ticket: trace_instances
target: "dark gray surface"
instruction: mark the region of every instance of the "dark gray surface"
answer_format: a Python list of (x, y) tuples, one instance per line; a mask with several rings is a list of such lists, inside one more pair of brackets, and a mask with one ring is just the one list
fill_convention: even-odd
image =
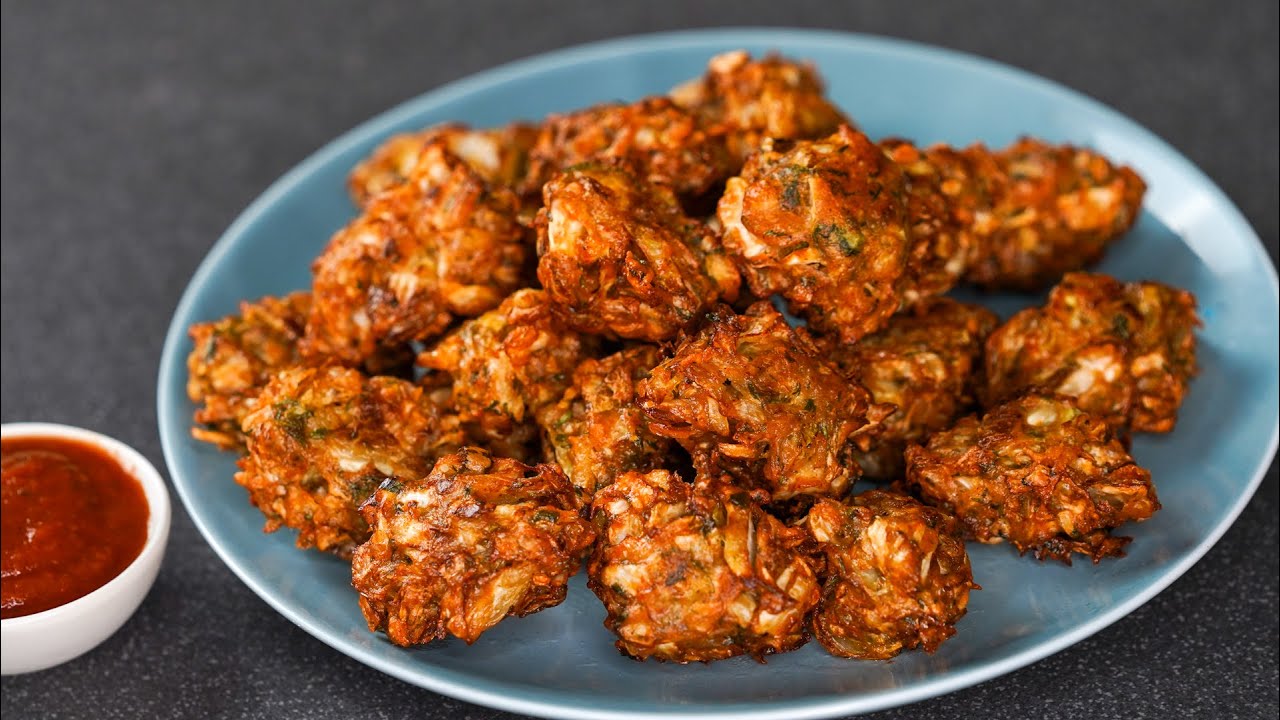
[[(3, 421), (44, 420), (80, 424), (116, 435), (162, 464), (154, 416), (154, 380), (164, 330), (176, 301), (199, 260), (233, 217), (277, 176), (349, 126), (427, 89), (495, 64), (566, 45), (636, 32), (729, 24), (817, 26), (891, 35), (973, 52), (1048, 76), (1117, 108), (1161, 135), (1203, 168), (1243, 210), (1275, 259), (1277, 250), (1277, 4), (1270, 0), (1242, 3), (845, 3), (805, 1), (682, 3), (577, 0), (552, 3), (313, 3), (307, 2), (51, 3), (3, 2), (1, 368)], [(166, 565), (142, 609), (116, 636), (83, 658), (45, 673), (3, 679), (1, 709), (6, 720), (28, 717), (349, 717), (486, 718), (511, 717), (410, 687), (338, 654), (278, 616), (225, 569), (177, 506)], [(1277, 601), (1276, 465), (1235, 526), (1195, 568), (1140, 610), (1080, 644), (1021, 671), (944, 697), (874, 716), (882, 718), (1277, 717)]]

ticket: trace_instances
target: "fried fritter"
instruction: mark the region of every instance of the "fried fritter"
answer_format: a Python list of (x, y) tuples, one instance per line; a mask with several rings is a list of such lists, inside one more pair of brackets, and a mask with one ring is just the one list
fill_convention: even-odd
[(636, 389), (653, 433), (676, 440), (691, 454), (699, 471), (712, 475), (727, 471), (746, 487), (767, 489), (773, 502), (784, 502), (800, 496), (842, 496), (860, 472), (850, 456), (851, 442), (873, 431), (890, 408), (870, 405), (865, 389), (844, 379), (834, 367), (823, 360), (806, 335), (793, 329), (769, 303), (760, 301), (740, 316), (724, 305), (713, 310), (702, 330), (680, 343), (673, 357), (658, 365)]
[(837, 334), (847, 344), (882, 327), (901, 304), (900, 281), (906, 269), (908, 243), (906, 188), (903, 172), (866, 136), (844, 125), (833, 135), (821, 140), (789, 143), (768, 141), (747, 163), (740, 175), (729, 180), (717, 211), (726, 250), (739, 260), (752, 292), (759, 297), (782, 294), (793, 313), (803, 316), (817, 332)]
[(1081, 409), (1105, 419), (1117, 428), (1148, 432), (1169, 432), (1174, 428), (1177, 413), (1196, 368), (1194, 329), (1199, 326), (1194, 295), (1156, 282), (1123, 283), (1106, 275), (1070, 272), (1050, 294), (1046, 306), (1021, 311), (993, 333), (986, 343), (986, 385), (983, 395), (988, 406), (1033, 387), (1047, 388), (1074, 398)]
[(683, 198), (697, 197), (715, 187), (732, 173), (734, 166), (722, 136), (704, 132), (694, 116), (664, 97), (650, 97), (630, 104), (604, 104), (563, 115), (551, 115), (544, 123), (537, 142), (530, 155), (530, 170), (523, 189), (527, 193), (535, 193), (556, 174), (586, 162), (616, 159), (630, 164), (639, 175), (650, 182), (667, 186)]
[(636, 403), (636, 384), (649, 377), (651, 371), (662, 359), (661, 351), (655, 346), (642, 345), (629, 348), (599, 360), (586, 360), (574, 371), (572, 383), (558, 403), (544, 410), (541, 424), (548, 457), (557, 462), (572, 482), (581, 505), (589, 505), (597, 490), (610, 484), (621, 472), (654, 470), (664, 465), (672, 442), (649, 431), (643, 412)]
[(578, 570), (596, 535), (577, 507), (571, 485), (557, 467), (547, 464), (531, 466), (469, 446), (458, 451), (440, 458), (429, 475), (383, 482), (362, 509), (363, 518), (373, 530), (370, 539), (354, 551), (351, 583), (360, 596), (360, 606), (371, 631), (382, 631), (396, 645), (412, 646), (453, 635), (470, 644), (507, 616), (521, 617), (560, 604), (565, 598), (568, 579)]
[(786, 526), (753, 503), (747, 492), (723, 483), (687, 484), (666, 470), (627, 472), (596, 494), (591, 514), (601, 536), (588, 564), (589, 586), (609, 610), (605, 625), (618, 635), (617, 648), (638, 661), (650, 658), (673, 662), (706, 662), (747, 654), (762, 659), (765, 654), (792, 650), (805, 642), (805, 616), (818, 602), (819, 586), (806, 546), (808, 539), (803, 530)]
[(267, 296), (255, 302), (241, 302), (239, 314), (230, 315), (217, 321), (193, 324), (188, 331), (193, 343), (187, 362), (188, 371), (187, 394), (199, 406), (194, 415), (193, 437), (226, 450), (243, 449), (244, 437), (241, 431), (241, 422), (249, 410), (249, 406), (274, 372), (300, 362), (298, 343), (304, 331), (311, 298), (309, 292), (296, 292), (279, 298)]
[(877, 489), (858, 495), (848, 504), (822, 498), (811, 508), (803, 523), (819, 544), (828, 561), (822, 599), (812, 621), (814, 635), (827, 650), (837, 656), (864, 659), (889, 659), (903, 651), (921, 647), (930, 654), (955, 633), (955, 623), (965, 614), (970, 590), (976, 589), (959, 522), (951, 515), (901, 494)]
[(377, 148), (372, 154), (353, 169), (348, 179), (348, 187), (353, 200), (360, 207), (366, 207), (378, 194), (407, 182), (427, 147), (438, 142), (464, 162), (489, 184), (514, 188), (522, 182), (527, 172), (529, 152), (538, 136), (538, 127), (524, 123), (514, 123), (500, 128), (486, 129), (473, 129), (459, 123), (445, 123), (414, 132), (393, 136)]
[(437, 456), (457, 448), (464, 440), (458, 421), (425, 396), (423, 389), (403, 380), (386, 377), (365, 377), (357, 370), (335, 366), (288, 369), (275, 374), (243, 421), (249, 451), (235, 480), (249, 491), (250, 500), (268, 518), (264, 530), (272, 533), (283, 525), (298, 530), (297, 545), (347, 556), (355, 545), (367, 539), (370, 530), (358, 512), (359, 505), (386, 479), (407, 480), (424, 476)]
[(988, 205), (975, 212), (980, 243), (975, 259), (968, 265), (967, 280), (989, 289), (1037, 290), (1057, 282), (1064, 273), (1085, 268), (1101, 259), (1109, 243), (1127, 231), (1138, 218), (1146, 184), (1131, 168), (1115, 165), (1096, 152), (1068, 145), (1052, 145), (1025, 137), (1009, 147), (993, 153), (980, 145), (964, 150), (966, 156), (992, 154), (997, 171), (980, 173), (985, 190), (974, 197), (987, 197)]
[(910, 240), (907, 268), (901, 282), (902, 304), (908, 308), (930, 297), (945, 294), (960, 281), (985, 245), (980, 233), (991, 231), (989, 178), (999, 178), (1001, 171), (992, 154), (979, 147), (961, 151), (939, 144), (922, 150), (903, 140), (890, 139), (881, 142), (881, 146), (902, 169), (906, 177)]
[(733, 262), (723, 254), (709, 227), (686, 216), (674, 194), (668, 188), (639, 179), (620, 164), (587, 164), (557, 176), (544, 186), (545, 205), (538, 215), (538, 277), (551, 300), (553, 309), (569, 328), (588, 333), (651, 341), (669, 339), (701, 317), (715, 302), (735, 300), (742, 280)]
[(542, 290), (522, 289), (508, 297), (497, 308), (463, 324), (418, 358), (419, 365), (447, 374), (452, 381), (452, 402), (474, 440), (502, 454), (524, 460), (531, 459), (530, 446), (539, 434), (535, 422), (540, 412), (560, 399), (568, 388), (573, 370), (595, 352), (596, 340), (565, 329), (552, 313), (546, 294)]
[(825, 340), (821, 342), (829, 357), (849, 378), (867, 388), (874, 402), (894, 405), (897, 409), (884, 421), (869, 450), (854, 452), (865, 476), (882, 481), (899, 478), (904, 468), (903, 455), (907, 443), (924, 441), (931, 433), (945, 429), (975, 405), (975, 388), (982, 369), (983, 342), (1000, 320), (994, 313), (980, 306), (963, 304), (947, 298), (928, 298), (912, 309), (893, 317), (886, 328), (851, 345)]
[(376, 371), (380, 354), (401, 349), (409, 342), (428, 340), (442, 332), (455, 316), (472, 317), (495, 307), (506, 295), (525, 284), (529, 246), (526, 229), (517, 222), (519, 202), (511, 190), (489, 184), (458, 157), (436, 142), (424, 148), (408, 182), (378, 195), (357, 219), (337, 233), (313, 265), (313, 301), (304, 344), (304, 354), (324, 357), (349, 365), (366, 364)]
[(706, 127), (727, 133), (729, 149), (740, 163), (759, 148), (765, 138), (792, 139), (814, 139), (830, 135), (842, 124), (853, 124), (824, 95), (823, 82), (812, 64), (795, 62), (774, 54), (755, 61), (746, 51), (738, 50), (717, 55), (710, 60), (706, 75), (674, 88), (669, 94), (677, 104), (695, 113)]
[(1132, 538), (1110, 536), (1110, 531), (1128, 521), (1144, 521), (1160, 508), (1149, 472), (1137, 465), (1103, 419), (1081, 411), (1071, 399), (1033, 392), (988, 411), (980, 420), (976, 415), (963, 418), (952, 429), (932, 435), (927, 446), (912, 445), (906, 452), (907, 482), (926, 501), (956, 514), (971, 537), (987, 544), (1007, 540), (1022, 553), (1032, 551), (1037, 559), (1056, 559), (1069, 563), (1073, 551), (1087, 555), (1096, 563), (1105, 557), (1123, 555), (1123, 548)]

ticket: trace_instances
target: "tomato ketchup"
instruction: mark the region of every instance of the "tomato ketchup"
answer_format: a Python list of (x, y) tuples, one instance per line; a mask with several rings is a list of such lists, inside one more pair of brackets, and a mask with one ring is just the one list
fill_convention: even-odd
[(90, 443), (59, 437), (21, 437), (3, 439), (1, 448), (3, 481), (0, 544), (2, 564), (0, 617), (5, 619), (33, 614), (66, 604), (97, 589), (121, 573), (140, 553), (146, 541), (149, 510), (142, 486), (111, 454)]

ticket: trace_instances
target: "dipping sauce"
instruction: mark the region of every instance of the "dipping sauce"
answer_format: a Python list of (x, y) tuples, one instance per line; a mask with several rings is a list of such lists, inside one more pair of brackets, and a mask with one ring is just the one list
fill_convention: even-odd
[(0, 514), (0, 549), (2, 570), (0, 616), (5, 619), (33, 614), (66, 604), (89, 593), (116, 577), (139, 555), (146, 541), (149, 510), (142, 486), (112, 455), (93, 445), (76, 440), (51, 437), (5, 438), (0, 445), (3, 487)]

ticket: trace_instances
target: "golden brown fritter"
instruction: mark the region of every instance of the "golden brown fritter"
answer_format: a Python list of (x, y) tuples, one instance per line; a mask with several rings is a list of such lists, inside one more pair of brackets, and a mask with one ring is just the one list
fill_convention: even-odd
[(701, 317), (715, 302), (736, 300), (741, 279), (736, 266), (721, 250), (709, 227), (685, 215), (670, 189), (641, 180), (619, 164), (595, 164), (581, 166), (555, 177), (544, 186), (545, 205), (537, 219), (539, 265), (537, 275), (552, 302), (553, 309), (569, 328), (588, 333), (651, 341), (669, 339)]
[(489, 184), (514, 188), (522, 182), (527, 172), (529, 152), (538, 136), (538, 127), (524, 123), (515, 123), (494, 129), (473, 129), (458, 123), (445, 123), (414, 132), (393, 136), (377, 148), (372, 154), (353, 169), (348, 179), (348, 188), (355, 203), (360, 207), (366, 207), (374, 197), (407, 181), (429, 145), (440, 143), (451, 153), (463, 161)]
[(455, 316), (471, 317), (489, 310), (524, 283), (529, 249), (525, 229), (515, 220), (520, 203), (510, 190), (488, 184), (464, 162), (437, 143), (425, 147), (409, 181), (377, 196), (357, 219), (337, 233), (313, 265), (313, 300), (304, 347), (306, 355), (320, 356), (349, 365), (366, 364), (378, 371), (378, 356), (401, 349), (409, 342), (428, 340), (443, 331)]
[(822, 498), (811, 508), (802, 525), (812, 534), (828, 561), (821, 603), (812, 618), (814, 635), (827, 650), (836, 656), (864, 659), (889, 659), (903, 651), (921, 647), (930, 654), (955, 633), (955, 623), (965, 614), (970, 590), (976, 589), (960, 524), (953, 516), (901, 494), (882, 490), (874, 490), (858, 495), (848, 504)]
[(804, 317), (817, 332), (838, 334), (848, 344), (882, 327), (901, 304), (900, 281), (906, 269), (908, 244), (906, 188), (902, 170), (864, 135), (844, 126), (826, 139), (789, 144), (770, 141), (748, 161), (740, 176), (730, 179), (717, 211), (726, 250), (738, 260), (753, 293), (760, 297), (781, 293), (793, 313)]
[(971, 415), (960, 420), (952, 429), (932, 435), (927, 446), (912, 445), (906, 452), (907, 482), (927, 502), (953, 512), (965, 525), (968, 535), (986, 544), (1007, 540), (1022, 553), (1032, 551), (1037, 559), (1053, 558), (1069, 563), (1072, 552), (1084, 553), (1098, 563), (1103, 557), (1123, 555), (1123, 548), (1132, 538), (1110, 536), (1110, 531), (1128, 521), (1144, 521), (1160, 508), (1148, 471), (1138, 466), (1104, 420), (1081, 411), (1070, 399), (1032, 392), (993, 409), (980, 418)]
[(925, 440), (932, 433), (950, 427), (955, 420), (974, 407), (977, 382), (982, 370), (983, 341), (999, 322), (998, 316), (983, 307), (961, 303), (945, 298), (927, 298), (914, 308), (892, 317), (887, 327), (850, 346), (826, 339), (820, 341), (829, 358), (851, 379), (870, 391), (873, 402), (894, 405), (897, 409), (885, 419), (869, 450), (854, 452), (865, 476), (883, 481), (899, 478), (904, 468), (903, 454), (907, 444)]
[(1082, 269), (1100, 260), (1110, 242), (1126, 232), (1138, 218), (1146, 184), (1131, 168), (1114, 165), (1098, 153), (1068, 145), (1052, 145), (1025, 137), (1009, 147), (993, 153), (980, 145), (965, 149), (965, 155), (993, 154), (997, 172), (981, 174), (989, 205), (976, 213), (980, 246), (967, 271), (967, 280), (989, 289), (1037, 290), (1057, 282), (1065, 272)]
[(527, 193), (535, 193), (556, 174), (586, 162), (616, 159), (630, 164), (639, 175), (650, 182), (667, 186), (682, 197), (696, 197), (715, 187), (732, 173), (734, 164), (720, 135), (704, 132), (694, 116), (663, 97), (651, 97), (629, 104), (604, 104), (563, 115), (551, 115), (544, 123), (537, 142), (530, 155), (530, 170), (523, 189)]
[(638, 345), (598, 360), (587, 359), (574, 371), (572, 383), (559, 402), (543, 411), (541, 422), (548, 457), (558, 463), (572, 482), (581, 505), (588, 505), (597, 490), (610, 484), (621, 472), (653, 470), (664, 466), (672, 442), (652, 433), (636, 400), (636, 384), (649, 377), (651, 371), (663, 358), (656, 346)]
[(805, 616), (818, 602), (819, 588), (802, 529), (785, 526), (754, 503), (746, 492), (724, 483), (687, 484), (666, 470), (627, 472), (595, 495), (591, 515), (601, 535), (588, 565), (589, 585), (609, 610), (605, 625), (618, 635), (617, 646), (622, 653), (639, 660), (650, 658), (673, 662), (706, 662), (746, 654), (762, 659), (765, 654), (792, 650), (805, 642)]
[(298, 530), (297, 545), (346, 555), (370, 533), (357, 508), (387, 478), (406, 480), (423, 476), (437, 457), (458, 447), (463, 439), (458, 421), (427, 398), (422, 389), (406, 381), (387, 377), (365, 377), (356, 370), (335, 366), (283, 369), (269, 382), (243, 422), (249, 451), (235, 480), (249, 491), (250, 500), (268, 518), (264, 530), (272, 533), (283, 525)]
[(382, 631), (396, 645), (412, 646), (453, 635), (470, 644), (507, 616), (521, 617), (562, 603), (569, 579), (578, 570), (596, 535), (576, 506), (572, 486), (556, 466), (545, 464), (530, 466), (468, 446), (457, 452), (441, 457), (428, 475), (384, 482), (362, 508), (363, 518), (373, 530), (370, 539), (355, 550), (352, 565), (352, 584), (360, 596), (360, 606), (371, 631)]
[(961, 151), (940, 144), (922, 150), (903, 140), (889, 139), (881, 142), (881, 146), (902, 169), (906, 177), (910, 240), (907, 268), (901, 282), (902, 304), (909, 307), (930, 297), (944, 294), (957, 285), (984, 246), (980, 233), (991, 231), (989, 178), (999, 178), (1000, 169), (992, 154), (979, 147)]
[(1021, 311), (993, 333), (986, 343), (986, 385), (983, 395), (989, 405), (1036, 386), (1074, 397), (1080, 408), (1104, 419), (1117, 428), (1149, 432), (1169, 432), (1174, 428), (1177, 413), (1196, 368), (1194, 329), (1199, 326), (1194, 295), (1156, 282), (1123, 283), (1106, 275), (1070, 272), (1050, 294), (1046, 306)]
[(823, 359), (806, 335), (793, 329), (771, 305), (761, 301), (740, 316), (724, 305), (713, 310), (702, 330), (679, 344), (673, 357), (658, 365), (636, 389), (653, 433), (674, 439), (690, 452), (698, 469), (710, 475), (726, 471), (747, 487), (767, 489), (774, 503), (804, 496), (842, 496), (860, 473), (850, 454), (853, 441), (873, 431), (890, 408), (869, 405), (867, 391), (845, 379)]
[(255, 302), (241, 302), (239, 314), (230, 315), (217, 321), (193, 324), (188, 331), (194, 345), (187, 361), (188, 373), (187, 392), (192, 402), (202, 406), (195, 411), (192, 436), (225, 450), (242, 449), (245, 441), (240, 426), (250, 404), (274, 372), (300, 362), (298, 343), (303, 333), (311, 298), (309, 292), (296, 292), (279, 298), (267, 296)]
[(705, 126), (727, 134), (729, 149), (740, 163), (759, 148), (765, 138), (792, 139), (813, 139), (830, 135), (842, 124), (853, 124), (824, 95), (823, 82), (812, 64), (796, 62), (772, 53), (756, 61), (745, 51), (738, 50), (717, 55), (710, 60), (706, 75), (674, 88), (670, 94), (677, 104), (695, 113)]
[(452, 402), (472, 438), (502, 454), (526, 460), (532, 457), (529, 447), (539, 434), (535, 421), (541, 411), (560, 400), (570, 383), (572, 371), (595, 352), (595, 340), (564, 328), (553, 314), (544, 291), (523, 288), (510, 296), (497, 308), (461, 325), (433, 348), (419, 355), (419, 365), (447, 374), (452, 381)]

